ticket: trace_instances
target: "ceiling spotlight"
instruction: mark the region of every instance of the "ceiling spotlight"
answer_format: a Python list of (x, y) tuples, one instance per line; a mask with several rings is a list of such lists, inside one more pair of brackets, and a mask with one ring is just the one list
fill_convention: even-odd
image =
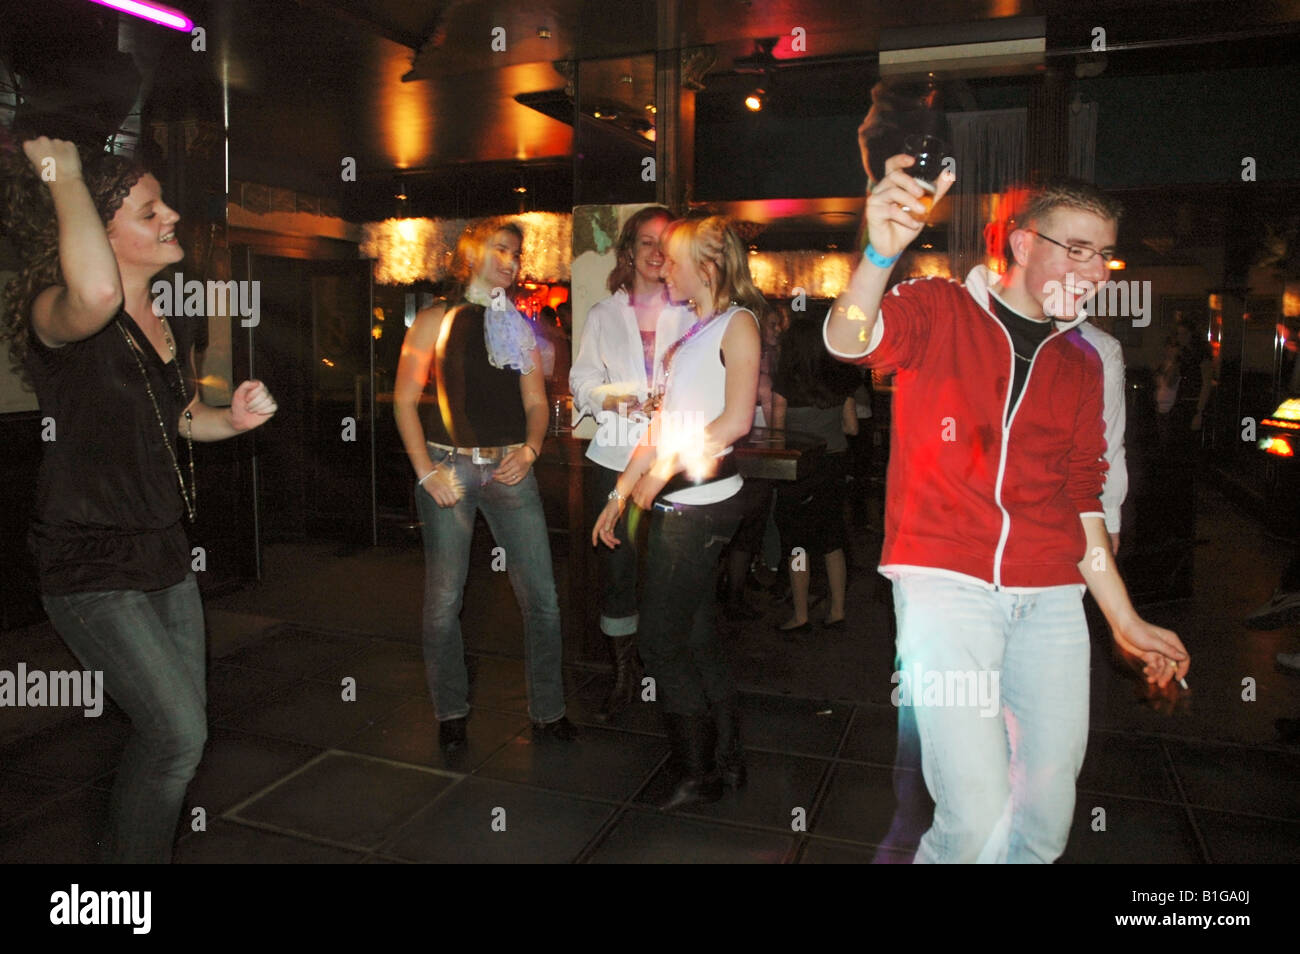
[(513, 188), (513, 191), (517, 194), (526, 194), (527, 190), (527, 187), (523, 185), (520, 185)]
[(1116, 258), (1107, 261), (1107, 268), (1113, 271), (1124, 270), (1126, 267), (1126, 261)]
[(395, 194), (395, 198), (400, 201), (406, 201), (408, 198), (407, 194), (403, 191), (399, 191), (399, 192)]
[(657, 106), (653, 103), (647, 103), (645, 106), (646, 111), (650, 112), (652, 115), (657, 113)]
[(537, 31), (537, 37), (540, 39), (551, 39), (552, 35), (550, 29), (541, 26)]
[(744, 102), (746, 106), (750, 111), (755, 112), (760, 111), (763, 107), (765, 93), (764, 89), (760, 87), (755, 90), (746, 97)]

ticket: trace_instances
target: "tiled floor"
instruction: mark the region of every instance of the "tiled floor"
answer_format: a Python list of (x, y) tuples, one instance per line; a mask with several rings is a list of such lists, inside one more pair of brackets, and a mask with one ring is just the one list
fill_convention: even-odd
[[(582, 730), (576, 743), (534, 742), (528, 724), (519, 638), (519, 618), (502, 580), (484, 572), (471, 577), (465, 615), (474, 688), (467, 747), (449, 756), (440, 751), (419, 648), (419, 554), (383, 550), (346, 558), (352, 582), (303, 583), (329, 561), (319, 548), (270, 548), (270, 577), (259, 586), (208, 603), (214, 658), (210, 667), (210, 741), (184, 813), (188, 828), (177, 849), (178, 862), (661, 862), (851, 863), (907, 861), (907, 851), (877, 852), (893, 814), (894, 709), (889, 704), (888, 606), (865, 571), (852, 578), (850, 633), (787, 642), (769, 631), (781, 608), (754, 597), (767, 617), (729, 636), (740, 681), (750, 784), (717, 803), (667, 817), (651, 807), (666, 790), (667, 745), (653, 703), (639, 703), (611, 728), (590, 718), (608, 682), (605, 669), (572, 657), (565, 670), (570, 716)], [(1250, 634), (1235, 622), (1268, 592), (1285, 554), (1215, 498), (1203, 502), (1198, 574), (1206, 588), (1191, 602), (1148, 608), (1148, 616), (1179, 629), (1194, 654), (1195, 706), (1161, 715), (1135, 698), (1133, 683), (1114, 669), (1099, 638), (1093, 664), (1093, 724), (1065, 862), (1300, 862), (1300, 751), (1275, 737), (1272, 718), (1300, 714), (1300, 680), (1266, 665), (1278, 649), (1295, 649), (1295, 633)], [(0, 725), (0, 861), (91, 861), (127, 725), (111, 705), (101, 718)], [(28, 631), (12, 644), (54, 660), (58, 645)], [(1255, 702), (1242, 699), (1242, 678), (1255, 679)]]

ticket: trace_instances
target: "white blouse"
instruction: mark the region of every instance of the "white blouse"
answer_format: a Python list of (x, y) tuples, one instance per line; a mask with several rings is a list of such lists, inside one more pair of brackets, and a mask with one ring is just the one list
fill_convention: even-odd
[[(595, 463), (619, 472), (625, 469), (633, 451), (642, 438), (649, 419), (638, 412), (627, 418), (601, 408), (605, 397), (612, 394), (635, 394), (640, 401), (648, 397), (655, 382), (647, 378), (641, 337), (635, 312), (626, 291), (620, 290), (596, 303), (589, 311), (569, 380), (579, 421), (588, 414), (598, 423), (597, 435), (590, 441), (586, 456)], [(685, 307), (668, 305), (660, 313), (656, 328), (654, 377), (661, 377), (664, 352), (694, 324), (695, 314)]]

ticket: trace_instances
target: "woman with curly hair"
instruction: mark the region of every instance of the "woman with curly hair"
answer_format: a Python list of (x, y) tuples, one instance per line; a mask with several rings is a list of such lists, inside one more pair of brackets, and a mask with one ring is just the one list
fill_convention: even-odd
[(662, 236), (664, 280), (670, 301), (690, 303), (697, 321), (664, 353), (665, 392), (647, 435), (617, 481), (593, 531), (593, 544), (620, 545), (615, 530), (628, 498), (651, 515), (640, 631), (640, 652), (655, 685), (681, 781), (660, 808), (665, 811), (721, 798), (723, 785), (737, 788), (746, 782), (746, 769), (740, 742), (736, 693), (729, 665), (714, 623), (715, 577), (721, 551), (734, 534), (741, 516), (736, 497), (742, 486), (732, 447), (750, 431), (756, 404), (761, 345), (758, 318), (767, 308), (749, 273), (745, 247), (723, 217), (713, 217), (672, 223)]
[[(114, 782), (103, 858), (112, 862), (169, 862), (184, 796), (206, 741), (205, 634), (203, 613), (182, 518), (193, 520), (196, 506), (192, 442), (222, 440), (265, 423), (277, 407), (260, 381), (241, 383), (227, 409), (208, 408), (196, 394), (188, 322), (171, 325), (155, 311), (150, 294), (151, 277), (184, 258), (174, 230), (180, 217), (163, 202), (157, 179), (126, 159), (102, 154), (84, 167), (74, 144), (42, 137), (0, 151), (6, 230), (24, 262), (8, 289), (2, 329), (14, 362), (35, 390), (43, 417), (54, 420), (55, 439), (46, 443), (38, 477), (36, 513), (31, 535), (44, 607), (59, 634), (86, 669), (102, 672), (107, 692), (131, 720), (132, 730)], [(179, 451), (182, 434), (191, 453)]]

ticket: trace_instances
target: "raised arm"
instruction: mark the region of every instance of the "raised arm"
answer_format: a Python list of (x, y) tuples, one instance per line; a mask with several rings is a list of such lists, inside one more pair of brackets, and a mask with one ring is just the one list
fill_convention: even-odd
[[(909, 155), (891, 157), (886, 164), (887, 175), (870, 193), (866, 206), (866, 217), (870, 243), (869, 252), (855, 270), (848, 285), (833, 305), (825, 327), (825, 340), (836, 354), (847, 356), (860, 356), (868, 351), (893, 262), (883, 265), (872, 262), (872, 252), (879, 261), (893, 260), (919, 235), (925, 224), (924, 218), (914, 218), (906, 209), (919, 209), (924, 190), (903, 170), (915, 161)], [(946, 171), (940, 175), (934, 199), (935, 204), (944, 196), (954, 181), (954, 177)]]
[(34, 332), (47, 347), (57, 347), (95, 335), (115, 316), (123, 301), (123, 290), (118, 265), (104, 226), (83, 179), (79, 154), (73, 143), (41, 137), (22, 144), (25, 154), (50, 191), (58, 224), (59, 240), (59, 262), (65, 284), (44, 289), (33, 302), (31, 315)]

